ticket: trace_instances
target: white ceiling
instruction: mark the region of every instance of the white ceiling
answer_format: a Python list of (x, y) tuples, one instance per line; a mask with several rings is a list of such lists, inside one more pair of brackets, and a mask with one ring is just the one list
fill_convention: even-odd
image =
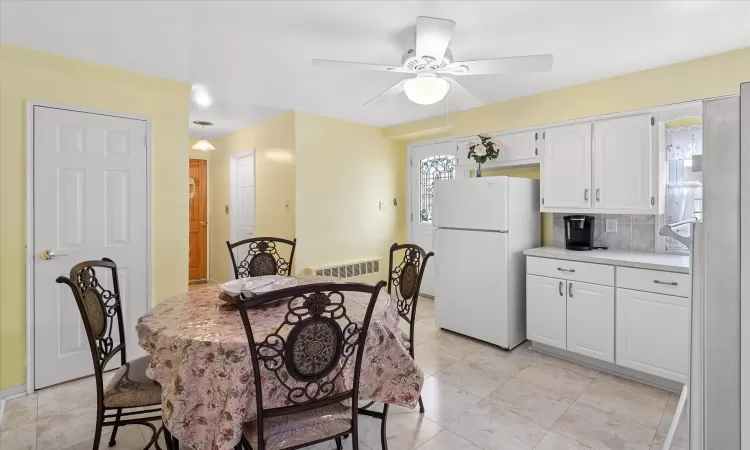
[(0, 41), (172, 79), (205, 85), (216, 99), (209, 109), (192, 108), (190, 120), (209, 120), (217, 124), (206, 136), (220, 135), (293, 109), (379, 126), (387, 126), (442, 114), (454, 108), (449, 101), (429, 106), (412, 105), (403, 95), (390, 104), (362, 107), (368, 99), (408, 75), (380, 72), (339, 72), (311, 66), (312, 58), (334, 59), (398, 65), (404, 48), (412, 37), (416, 16), (425, 15), (455, 20), (457, 24), (450, 46), (456, 60), (548, 53), (554, 54), (553, 71), (542, 74), (463, 77), (460, 81), (486, 104), (750, 46), (750, 1), (447, 1), (243, 1), (116, 1), (0, 1)]

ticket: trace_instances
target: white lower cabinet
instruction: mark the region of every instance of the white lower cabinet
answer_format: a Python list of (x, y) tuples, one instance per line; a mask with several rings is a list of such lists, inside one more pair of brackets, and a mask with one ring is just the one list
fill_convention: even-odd
[(566, 301), (565, 280), (531, 275), (527, 275), (526, 296), (527, 300), (527, 339), (562, 349), (566, 349)]
[(616, 342), (616, 363), (622, 366), (683, 383), (687, 382), (688, 370), (690, 314), (690, 303), (689, 298), (617, 288)]
[(615, 287), (568, 281), (567, 289), (567, 350), (611, 363), (615, 363)]

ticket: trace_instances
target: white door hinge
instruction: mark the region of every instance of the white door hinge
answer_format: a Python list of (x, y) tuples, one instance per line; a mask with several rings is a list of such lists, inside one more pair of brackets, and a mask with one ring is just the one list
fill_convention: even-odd
[(413, 213), (410, 213), (410, 220), (413, 221)]
[(413, 159), (410, 159), (410, 167), (413, 167)]

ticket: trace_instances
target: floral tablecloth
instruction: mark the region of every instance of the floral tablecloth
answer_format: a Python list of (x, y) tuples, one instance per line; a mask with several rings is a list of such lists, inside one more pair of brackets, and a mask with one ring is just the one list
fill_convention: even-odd
[[(214, 285), (162, 301), (147, 315), (140, 318), (136, 327), (141, 347), (153, 356), (146, 374), (162, 386), (163, 417), (166, 426), (181, 442), (197, 450), (221, 450), (233, 448), (240, 440), (243, 424), (256, 417), (256, 401), (248, 343), (239, 312), (221, 307), (220, 286)], [(415, 408), (423, 381), (423, 374), (406, 350), (398, 329), (398, 316), (395, 304), (383, 290), (375, 307), (365, 346), (360, 384), (360, 400), (373, 400)], [(252, 310), (250, 318), (256, 339), (261, 340), (281, 323), (287, 310), (286, 302)], [(347, 295), (347, 313), (362, 321), (369, 295), (357, 293)], [(264, 408), (284, 406), (286, 399), (285, 391), (268, 386), (264, 391)], [(300, 277), (298, 283), (329, 281), (321, 279)], [(274, 376), (263, 378), (263, 383), (273, 383)]]

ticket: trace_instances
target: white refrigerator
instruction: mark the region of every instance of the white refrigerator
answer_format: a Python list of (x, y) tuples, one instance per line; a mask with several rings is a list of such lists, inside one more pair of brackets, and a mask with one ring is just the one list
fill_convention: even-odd
[(486, 177), (436, 181), (434, 186), (433, 209), (435, 268), (435, 305), (437, 326), (509, 349), (526, 340), (525, 275), (525, 261), (523, 250), (541, 246), (541, 218), (539, 204), (539, 181), (530, 179), (506, 177)]

